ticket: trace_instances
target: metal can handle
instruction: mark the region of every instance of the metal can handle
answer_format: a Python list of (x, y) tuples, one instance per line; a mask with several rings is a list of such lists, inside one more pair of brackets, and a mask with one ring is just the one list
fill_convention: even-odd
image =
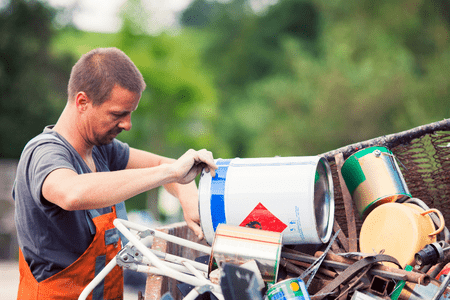
[(439, 210), (435, 209), (430, 209), (426, 211), (425, 211), (419, 214), (423, 216), (432, 212), (434, 212), (438, 215), (440, 222), (440, 226), (438, 229), (428, 235), (431, 237), (438, 234), (444, 230), (445, 226), (445, 220), (442, 214)]

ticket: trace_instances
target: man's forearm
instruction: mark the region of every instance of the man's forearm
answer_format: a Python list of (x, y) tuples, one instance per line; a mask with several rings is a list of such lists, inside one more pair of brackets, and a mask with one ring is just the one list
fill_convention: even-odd
[[(54, 203), (67, 210), (71, 210), (92, 209), (106, 207), (121, 202), (141, 193), (162, 185), (170, 185), (175, 180), (171, 173), (171, 167), (166, 163), (156, 167), (150, 168), (131, 169), (109, 172), (103, 172), (84, 174), (79, 175), (68, 169), (59, 169), (52, 172), (47, 178), (43, 186), (43, 196), (49, 201)], [(74, 173), (69, 175), (68, 172)]]

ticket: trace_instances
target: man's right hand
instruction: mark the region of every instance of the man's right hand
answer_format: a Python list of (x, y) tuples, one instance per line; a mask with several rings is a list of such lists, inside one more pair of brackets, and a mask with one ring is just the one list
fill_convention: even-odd
[(214, 161), (213, 156), (211, 152), (204, 149), (197, 151), (190, 149), (184, 154), (176, 161), (172, 164), (173, 170), (175, 174), (176, 182), (182, 184), (186, 184), (191, 182), (201, 173), (204, 168), (206, 172), (211, 172), (211, 176), (214, 177), (215, 175), (215, 170), (218, 168)]

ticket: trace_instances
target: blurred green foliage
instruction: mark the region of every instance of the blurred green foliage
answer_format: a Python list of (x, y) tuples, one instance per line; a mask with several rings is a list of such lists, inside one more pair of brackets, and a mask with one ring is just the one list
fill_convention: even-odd
[[(180, 17), (183, 27), (179, 34), (162, 33), (157, 35), (146, 34), (146, 25), (152, 18), (138, 0), (129, 0), (122, 11), (123, 26), (120, 32), (113, 34), (82, 32), (69, 26), (58, 30), (52, 25), (56, 12), (38, 1), (13, 1), (0, 12), (0, 50), (1, 54), (0, 85), (2, 96), (0, 116), (2, 123), (0, 156), (17, 158), (24, 144), (46, 124), (54, 123), (65, 102), (65, 86), (72, 63), (84, 53), (94, 48), (114, 46), (126, 52), (142, 72), (148, 86), (142, 97), (139, 109), (132, 115), (133, 129), (119, 137), (133, 146), (176, 158), (189, 148), (208, 148), (218, 157), (298, 156), (319, 154), (352, 143), (403, 130), (447, 118), (450, 112), (448, 71), (450, 62), (449, 38), (450, 16), (450, 0), (417, 0), (375, 1), (363, 0), (281, 0), (257, 11), (252, 9), (248, 0), (224, 1), (194, 0)], [(37, 17), (40, 26), (33, 25)]]
[(39, 2), (11, 1), (7, 6), (1, 9), (0, 14), (0, 121), (1, 127), (0, 133), (0, 158), (18, 158), (26, 142), (34, 136), (40, 133), (50, 120), (55, 121), (65, 103), (66, 95), (66, 86), (71, 67), (74, 62), (71, 57), (63, 54), (54, 57), (50, 52), (50, 44), (53, 37), (57, 33), (53, 26), (52, 21), (55, 15), (55, 11)]
[[(440, 120), (449, 116), (449, 81), (446, 75), (449, 62), (449, 20), (450, 2), (444, 0), (428, 1), (399, 0), (395, 1), (366, 1), (282, 0), (258, 14), (241, 8), (246, 3), (235, 1), (217, 4), (216, 11), (203, 8), (212, 6), (210, 1), (196, 0), (182, 17), (186, 25), (196, 27), (201, 32), (217, 32), (216, 40), (212, 40), (203, 57), (206, 64), (215, 70), (219, 99), (220, 114), (226, 116), (223, 121), (215, 123), (216, 133), (229, 144), (230, 156), (252, 157), (282, 155), (315, 155), (349, 144)], [(200, 24), (194, 25), (191, 21), (203, 12), (209, 12)]]

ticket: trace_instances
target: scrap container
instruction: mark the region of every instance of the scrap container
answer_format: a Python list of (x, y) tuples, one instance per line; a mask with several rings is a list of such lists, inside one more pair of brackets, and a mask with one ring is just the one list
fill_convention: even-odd
[[(440, 210), (445, 217), (445, 222), (450, 225), (450, 182), (449, 178), (450, 170), (450, 118), (445, 120), (421, 126), (405, 131), (349, 145), (320, 155), (328, 160), (331, 170), (334, 189), (335, 210), (334, 217), (333, 233), (340, 229), (348, 239), (341, 240), (344, 251), (358, 250), (357, 240), (362, 224), (362, 220), (355, 205), (349, 195), (347, 188), (340, 172), (344, 160), (361, 149), (378, 146), (388, 148), (395, 156), (398, 161), (399, 166), (412, 197), (420, 199), (429, 206)], [(176, 299), (182, 299), (181, 294), (178, 290), (176, 281), (163, 276), (149, 275), (146, 282), (146, 288), (143, 294), (146, 300), (153, 300), (160, 299), (167, 291)], [(152, 248), (169, 253), (192, 259), (205, 254), (155, 238)], [(198, 241), (196, 236), (187, 228), (186, 224), (182, 222), (166, 226), (158, 229), (164, 232), (194, 241)], [(204, 240), (200, 242), (208, 245)]]

